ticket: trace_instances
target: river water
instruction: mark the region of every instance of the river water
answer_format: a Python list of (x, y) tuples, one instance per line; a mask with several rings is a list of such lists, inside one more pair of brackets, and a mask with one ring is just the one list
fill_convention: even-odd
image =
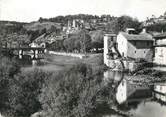
[[(109, 71), (104, 72), (104, 80), (106, 83), (111, 82), (113, 82), (115, 86), (116, 90), (114, 95), (118, 104), (118, 109), (123, 112), (128, 114), (129, 116), (136, 117), (166, 117), (166, 83), (154, 83), (154, 85), (149, 87), (149, 86), (140, 85), (134, 84), (128, 81), (128, 75), (120, 72), (108, 70)], [(107, 115), (106, 117), (120, 117), (117, 115), (111, 116)]]
[[(108, 70), (102, 74), (104, 74), (104, 75), (103, 79), (106, 84), (111, 82), (111, 83), (116, 90), (115, 90), (114, 94), (116, 101), (116, 105), (117, 105), (116, 109), (132, 117), (166, 117), (166, 83), (162, 82), (163, 83), (154, 83), (154, 85), (150, 87), (142, 85), (132, 84), (134, 83), (129, 82), (128, 75), (121, 72), (109, 70)], [(55, 70), (56, 71), (61, 69), (61, 66), (57, 65), (45, 64), (40, 63), (39, 59), (34, 61), (41, 64), (42, 65), (36, 66), (34, 66), (44, 70), (54, 71)], [(100, 117), (124, 117), (121, 115), (117, 114), (113, 114), (110, 112), (106, 113), (105, 113)], [(27, 62), (26, 63), (24, 59), (23, 63), (26, 64), (23, 68), (27, 70), (33, 68), (32, 63), (33, 65), (32, 61)], [(166, 70), (166, 68), (155, 67), (157, 68), (154, 68), (158, 70), (162, 69), (162, 71)]]

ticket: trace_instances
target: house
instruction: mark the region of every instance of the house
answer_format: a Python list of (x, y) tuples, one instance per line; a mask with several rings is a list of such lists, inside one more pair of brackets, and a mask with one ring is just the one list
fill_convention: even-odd
[(154, 86), (154, 97), (157, 99), (163, 101), (161, 102), (166, 102), (166, 83), (155, 83)]
[(145, 31), (139, 34), (136, 34), (134, 29), (130, 28), (126, 29), (126, 32), (120, 32), (117, 36), (117, 47), (120, 53), (123, 58), (142, 59), (143, 59), (147, 61), (152, 61), (153, 55), (153, 48), (152, 50), (153, 44), (153, 39), (151, 35), (146, 33)]
[(110, 48), (114, 45), (112, 44), (116, 43), (116, 41), (117, 35), (115, 34), (108, 33), (110, 34), (105, 34), (104, 37), (104, 65), (105, 63), (108, 67), (109, 65), (109, 56), (110, 58), (109, 54), (111, 50), (112, 52), (110, 53), (117, 53), (111, 49)]
[(155, 47), (154, 45), (155, 50), (154, 59), (154, 63), (158, 64), (159, 65), (166, 65), (166, 53), (165, 55), (166, 51), (166, 33), (162, 33), (164, 34), (161, 34), (154, 36), (155, 42)]

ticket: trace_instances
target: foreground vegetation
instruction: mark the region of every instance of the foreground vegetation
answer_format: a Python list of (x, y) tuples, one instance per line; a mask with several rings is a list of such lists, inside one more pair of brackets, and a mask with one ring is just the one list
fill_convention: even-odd
[(11, 58), (1, 57), (0, 60), (0, 88), (1, 92), (0, 107), (0, 111), (3, 115), (10, 116), (29, 116), (36, 112), (42, 112), (43, 117), (48, 116), (46, 117), (51, 117), (55, 116), (60, 117), (83, 117), (92, 116), (98, 109), (102, 104), (108, 104), (108, 100), (112, 97), (108, 88), (103, 83), (100, 70), (94, 72), (90, 64), (88, 65), (84, 63), (77, 63), (69, 67), (58, 72), (45, 72), (37, 69), (30, 71), (21, 71), (20, 68), (15, 59)]

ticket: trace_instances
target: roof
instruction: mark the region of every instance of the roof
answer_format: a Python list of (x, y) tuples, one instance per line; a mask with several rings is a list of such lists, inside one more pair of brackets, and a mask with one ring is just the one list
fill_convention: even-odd
[(166, 33), (160, 33), (162, 34), (158, 34), (153, 37), (156, 39), (162, 39), (166, 38)]
[(121, 32), (121, 33), (127, 40), (132, 41), (153, 41), (153, 39), (151, 35), (146, 33), (136, 34), (129, 34), (125, 32)]

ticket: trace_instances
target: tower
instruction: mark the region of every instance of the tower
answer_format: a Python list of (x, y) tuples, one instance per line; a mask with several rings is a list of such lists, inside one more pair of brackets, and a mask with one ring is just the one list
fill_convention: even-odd
[(104, 65), (105, 63), (108, 67), (108, 61), (109, 57), (108, 53), (109, 55), (109, 49), (111, 45), (114, 45), (112, 44), (116, 42), (116, 36), (117, 38), (116, 34), (105, 34), (104, 37)]

